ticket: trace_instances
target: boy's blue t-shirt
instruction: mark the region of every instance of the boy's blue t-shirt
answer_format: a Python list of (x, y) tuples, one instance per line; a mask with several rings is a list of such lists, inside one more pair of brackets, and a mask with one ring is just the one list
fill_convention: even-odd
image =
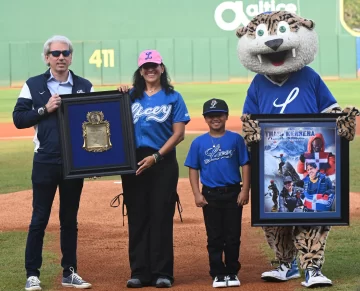
[(241, 182), (240, 166), (242, 166), (249, 162), (249, 154), (243, 138), (237, 133), (229, 131), (226, 131), (222, 137), (216, 138), (207, 133), (195, 138), (191, 145), (186, 159), (184, 165), (191, 168), (196, 169), (200, 171), (200, 180), (203, 185), (213, 188), (237, 184)]

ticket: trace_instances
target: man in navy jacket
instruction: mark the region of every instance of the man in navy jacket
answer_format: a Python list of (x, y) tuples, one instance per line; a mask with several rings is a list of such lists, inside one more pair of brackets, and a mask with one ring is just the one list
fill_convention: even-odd
[(83, 179), (76, 179), (64, 180), (62, 176), (62, 160), (60, 150), (60, 138), (58, 129), (57, 110), (61, 104), (61, 99), (59, 95), (77, 93), (87, 93), (93, 91), (92, 84), (87, 80), (76, 75), (68, 69), (72, 62), (73, 46), (69, 39), (63, 36), (53, 36), (44, 43), (43, 58), (49, 69), (43, 74), (29, 78), (23, 86), (13, 112), (13, 120), (16, 127), (20, 129), (34, 126), (35, 130), (34, 142), (35, 146), (32, 174), (33, 198), (33, 209), (31, 222), (29, 228), (25, 254), (25, 265), (27, 278), (25, 290), (42, 290), (39, 279), (42, 262), (43, 239), (48, 222), (55, 194), (58, 186), (60, 197), (60, 239), (62, 255), (61, 264), (63, 268), (63, 274), (62, 285), (66, 287), (74, 287), (83, 289), (90, 288), (91, 284), (83, 280), (77, 273), (77, 216), (83, 184)]

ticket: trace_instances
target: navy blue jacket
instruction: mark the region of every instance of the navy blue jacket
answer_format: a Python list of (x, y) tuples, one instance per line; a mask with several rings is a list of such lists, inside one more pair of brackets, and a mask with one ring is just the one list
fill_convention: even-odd
[[(46, 105), (51, 96), (50, 91), (47, 86), (47, 81), (50, 77), (50, 70), (47, 70), (45, 73), (40, 75), (29, 78), (24, 85), (21, 96), (18, 99), (13, 112), (13, 119), (15, 126), (19, 129), (28, 128), (34, 126), (36, 131), (36, 134), (34, 139), (35, 147), (34, 161), (43, 163), (60, 164), (62, 163), (61, 155), (59, 130), (57, 116), (57, 111), (51, 113), (44, 116), (38, 115), (38, 109)], [(78, 91), (82, 93), (87, 93), (91, 91), (92, 85), (89, 81), (76, 75), (71, 71), (73, 82), (72, 93), (77, 93)]]

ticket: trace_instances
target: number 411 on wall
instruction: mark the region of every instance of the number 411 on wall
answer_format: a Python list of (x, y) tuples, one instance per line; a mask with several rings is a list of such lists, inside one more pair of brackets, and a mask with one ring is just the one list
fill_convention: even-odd
[(97, 65), (95, 66), (98, 67), (98, 68), (102, 66), (105, 67), (114, 67), (114, 49), (98, 49), (96, 50), (95, 50), (89, 59), (89, 64)]

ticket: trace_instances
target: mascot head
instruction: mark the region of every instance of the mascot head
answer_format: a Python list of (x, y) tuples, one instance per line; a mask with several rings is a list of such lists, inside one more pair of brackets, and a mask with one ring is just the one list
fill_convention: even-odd
[(302, 18), (293, 13), (285, 11), (277, 11), (273, 12), (260, 14), (253, 18), (247, 26), (239, 28), (236, 33), (239, 39), (237, 50), (240, 61), (247, 69), (260, 74), (269, 75), (282, 75), (299, 70), (313, 61), (317, 51), (318, 45), (318, 40), (316, 32), (314, 30), (315, 22)]

